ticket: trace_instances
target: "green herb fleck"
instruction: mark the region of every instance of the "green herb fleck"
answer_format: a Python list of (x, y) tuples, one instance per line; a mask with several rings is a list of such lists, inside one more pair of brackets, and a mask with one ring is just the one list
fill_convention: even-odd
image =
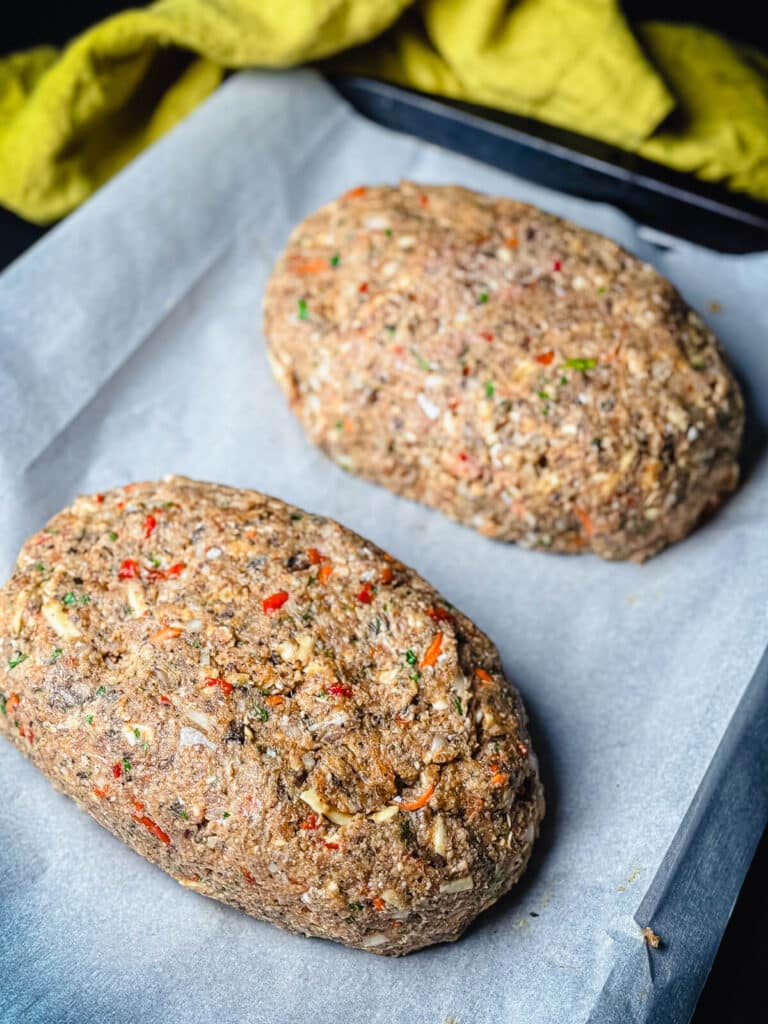
[(463, 717), (463, 711), (462, 704), (460, 699), (457, 695), (453, 700), (454, 707), (459, 715)]
[(304, 298), (300, 298), (297, 303), (298, 311), (298, 318), (303, 321), (306, 321), (308, 318), (308, 308), (306, 300)]
[(344, 429), (343, 428), (343, 421), (338, 419), (335, 423), (335, 429), (340, 430)]
[(15, 657), (11, 658), (8, 662), (9, 669), (13, 669), (26, 660), (27, 660), (28, 656), (26, 653), (19, 653), (15, 655)]
[(106, 687), (102, 684), (96, 691), (95, 695), (100, 696), (106, 694)]
[(386, 325), (385, 329), (390, 336), (393, 336), (396, 332), (396, 327), (393, 325)]
[(417, 669), (415, 671), (409, 674), (409, 678), (414, 681), (418, 682), (421, 678), (421, 674)]
[(142, 743), (142, 750), (144, 754), (148, 753), (149, 749), (149, 743), (146, 739)]
[(356, 912), (363, 910), (363, 904), (360, 902), (352, 902), (347, 905), (351, 911)]
[(374, 635), (379, 635), (381, 628), (381, 621), (377, 618), (372, 621), (371, 628)]
[(93, 714), (89, 714), (86, 718), (87, 723), (90, 725), (93, 723), (94, 718)]
[(55, 664), (63, 652), (63, 650), (57, 647), (53, 649), (50, 659), (50, 664)]
[(597, 288), (598, 295), (599, 294), (604, 294), (606, 290), (607, 289), (603, 286)]
[(259, 718), (262, 722), (266, 722), (269, 718), (269, 714), (266, 708), (262, 706), (257, 705), (253, 705), (251, 710), (253, 715)]
[(138, 727), (134, 727), (133, 732), (134, 736), (138, 739), (140, 738), (140, 730)]
[(417, 658), (413, 650), (409, 649), (406, 653), (405, 657), (408, 664), (411, 665), (415, 665), (417, 661)]
[(565, 361), (564, 365), (566, 368), (578, 370), (584, 372), (593, 369), (596, 365), (597, 360), (594, 358), (571, 358)]
[(482, 304), (488, 303), (489, 297), (487, 292), (480, 293), (478, 301)]
[(126, 617), (130, 617), (133, 613), (132, 609), (130, 605), (126, 603), (123, 606), (123, 613)]
[(307, 585), (309, 586), (314, 585), (317, 581), (317, 575), (313, 575), (308, 578)]
[(179, 814), (179, 817), (183, 820), (188, 820), (188, 814), (186, 810), (187, 809), (182, 808)]
[(485, 393), (488, 398), (492, 398), (495, 393), (495, 387), (492, 381), (485, 381)]
[(127, 758), (122, 758), (122, 768), (125, 773), (131, 773), (132, 767), (130, 760)]
[(340, 263), (341, 259), (340, 255), (337, 253), (331, 257), (329, 262), (331, 267), (338, 267)]
[(226, 811), (224, 811), (223, 814), (223, 818), (225, 819), (229, 817), (230, 817), (230, 812)]
[(545, 391), (539, 391), (538, 396), (542, 401), (546, 401), (550, 398), (549, 394)]
[(559, 382), (561, 386), (567, 385), (568, 383), (568, 379), (565, 375), (561, 376), (561, 377)]
[(90, 595), (86, 594), (83, 594), (80, 599), (81, 604), (85, 605), (90, 603), (91, 599)]
[(294, 521), (298, 521), (302, 520), (303, 516), (301, 514), (295, 513), (291, 515), (291, 520)]
[(390, 228), (386, 228), (384, 234), (388, 237), (392, 237), (393, 233), (392, 229)]
[(425, 371), (431, 371), (432, 367), (430, 363), (422, 357), (420, 353), (413, 347), (410, 347), (409, 350), (416, 360), (419, 368)]
[(77, 604), (77, 598), (75, 594), (70, 591), (65, 594), (62, 600), (64, 605), (68, 606), (72, 606)]
[(36, 564), (35, 569), (40, 572), (44, 572), (46, 570), (46, 566), (41, 562), (40, 562)]
[(6, 707), (7, 702), (5, 696), (0, 696), (0, 712), (5, 716), (7, 716), (7, 705)]
[(161, 566), (161, 561), (156, 555), (152, 554), (150, 556), (150, 560), (155, 567), (158, 568)]
[(109, 539), (112, 540), (117, 540), (117, 535), (114, 530), (110, 530), (109, 533)]

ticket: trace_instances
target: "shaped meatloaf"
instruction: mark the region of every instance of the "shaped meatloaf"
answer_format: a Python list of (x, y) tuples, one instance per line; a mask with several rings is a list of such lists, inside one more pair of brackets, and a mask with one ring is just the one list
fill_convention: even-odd
[(456, 188), (404, 183), (398, 187), (357, 188), (307, 218), (295, 229), (269, 283), (265, 305), (265, 330), (273, 371), (310, 438), (340, 465), (494, 537), (552, 551), (593, 551), (606, 558), (642, 560), (689, 533), (703, 514), (736, 486), (743, 415), (742, 398), (714, 337), (666, 279), (609, 240), (525, 204)]
[(400, 955), (432, 943), (456, 939), (475, 916), (509, 890), (526, 866), (543, 811), (542, 791), (519, 696), (504, 678), (497, 651), (488, 638), (413, 571), (344, 527), (255, 492), (172, 478), (80, 498), (25, 544), (0, 600), (0, 730), (53, 781), (110, 831), (190, 888), (286, 928), (386, 954)]

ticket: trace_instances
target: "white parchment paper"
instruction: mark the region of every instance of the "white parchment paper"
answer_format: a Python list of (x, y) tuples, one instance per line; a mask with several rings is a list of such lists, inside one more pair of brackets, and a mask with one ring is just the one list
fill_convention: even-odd
[[(304, 73), (236, 75), (213, 98), (0, 277), (0, 570), (7, 576), (21, 541), (76, 494), (172, 472), (260, 489), (340, 520), (413, 565), (493, 636), (528, 705), (547, 790), (549, 816), (525, 881), (457, 943), (394, 961), (283, 933), (181, 888), (83, 815), (7, 744), (0, 745), (0, 1019), (5, 1022), (270, 1022), (436, 1023), (455, 1016), (462, 1024), (586, 1021), (612, 969), (642, 941), (633, 915), (656, 872), (768, 640), (767, 470), (760, 424), (768, 421), (768, 256), (724, 257), (685, 244), (663, 253), (644, 244), (634, 224), (611, 208), (555, 194), (482, 165), (373, 126), (359, 118), (315, 75)], [(742, 488), (710, 524), (643, 567), (529, 552), (491, 541), (339, 470), (306, 442), (268, 371), (260, 325), (262, 292), (272, 263), (296, 220), (358, 182), (391, 182), (404, 176), (430, 182), (455, 182), (531, 201), (609, 235), (659, 267), (718, 331), (751, 396), (747, 473)]]

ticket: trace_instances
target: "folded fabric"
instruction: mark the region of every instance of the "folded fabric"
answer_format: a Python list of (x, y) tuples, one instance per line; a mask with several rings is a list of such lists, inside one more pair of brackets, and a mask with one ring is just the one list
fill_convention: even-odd
[(331, 66), (383, 77), (419, 89), (527, 115), (590, 135), (662, 162), (768, 199), (768, 58), (698, 27), (655, 23), (639, 25), (635, 36), (615, 0), (424, 0), (414, 6), (411, 0), (161, 0), (147, 8), (124, 11), (84, 33), (61, 52), (46, 46), (0, 59), (0, 202), (33, 221), (46, 222), (66, 214), (134, 156), (184, 116), (217, 86), (227, 68), (280, 67), (335, 56)]

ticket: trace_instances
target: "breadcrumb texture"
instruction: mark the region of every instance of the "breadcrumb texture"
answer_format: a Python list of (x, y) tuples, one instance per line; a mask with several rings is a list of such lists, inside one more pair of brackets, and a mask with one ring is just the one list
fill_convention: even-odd
[(186, 886), (282, 927), (380, 953), (399, 955), (429, 944), (456, 939), (477, 914), (507, 892), (526, 867), (543, 812), (542, 790), (519, 695), (505, 680), (497, 651), (489, 639), (416, 573), (341, 525), (264, 495), (175, 477), (79, 498), (23, 546), (11, 579), (0, 592), (0, 731), (97, 821)]
[(523, 203), (482, 195), (460, 187), (426, 186), (406, 182), (397, 187), (359, 187), (312, 215), (295, 229), (267, 287), (264, 327), (273, 371), (310, 438), (344, 468), (433, 507), (491, 537), (558, 552), (592, 551), (606, 558), (642, 561), (684, 536), (736, 486), (743, 419), (742, 396), (715, 337), (663, 276), (607, 239)]

